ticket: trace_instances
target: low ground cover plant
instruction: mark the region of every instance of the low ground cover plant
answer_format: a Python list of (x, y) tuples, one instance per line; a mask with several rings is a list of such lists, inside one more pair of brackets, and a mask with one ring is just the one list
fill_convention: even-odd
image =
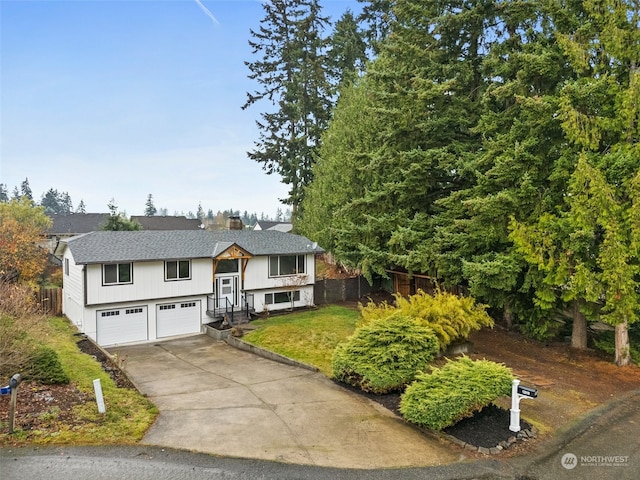
[(513, 376), (511, 370), (504, 365), (486, 360), (472, 360), (466, 356), (455, 360), (450, 360), (441, 368), (431, 367), (431, 371), (417, 375), (416, 380), (407, 387), (401, 398), (400, 411), (404, 418), (417, 425), (434, 430), (441, 430), (456, 423), (462, 419), (471, 416), (500, 397), (510, 393)]
[(401, 390), (414, 379), (417, 372), (424, 370), (440, 349), (438, 340), (432, 329), (412, 317), (396, 313), (386, 318), (376, 319), (357, 329), (347, 341), (339, 345), (334, 352), (332, 360), (333, 378), (361, 389), (366, 392), (381, 394)]

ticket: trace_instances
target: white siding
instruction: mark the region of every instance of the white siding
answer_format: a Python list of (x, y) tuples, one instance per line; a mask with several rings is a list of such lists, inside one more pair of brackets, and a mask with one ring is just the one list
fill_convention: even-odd
[[(69, 249), (66, 249), (63, 258), (63, 304), (62, 309), (67, 318), (82, 330), (83, 326), (83, 315), (84, 297), (83, 290), (84, 278), (83, 267), (80, 265), (76, 265)], [(69, 266), (68, 276), (65, 268), (67, 261)]]
[(133, 283), (124, 285), (102, 285), (102, 265), (87, 265), (87, 274), (88, 291), (87, 300), (88, 305), (96, 305), (162, 298), (180, 297), (191, 295), (205, 295), (212, 292), (212, 259), (196, 259), (191, 261), (191, 279), (187, 280), (169, 281), (164, 281), (164, 261), (134, 263), (132, 273)]
[(300, 290), (300, 300), (293, 303), (295, 308), (314, 305), (314, 301), (315, 265), (315, 256), (307, 253), (305, 261), (305, 275), (286, 276), (269, 278), (269, 256), (255, 257), (249, 260), (245, 273), (244, 290), (254, 295), (254, 307), (257, 313), (267, 310), (273, 311), (291, 308), (291, 303), (265, 305), (265, 294), (290, 290)]

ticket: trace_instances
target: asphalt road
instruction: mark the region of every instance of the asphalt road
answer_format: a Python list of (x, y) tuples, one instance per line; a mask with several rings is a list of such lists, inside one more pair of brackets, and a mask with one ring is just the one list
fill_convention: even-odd
[(115, 479), (130, 480), (297, 480), (423, 480), (427, 479), (438, 480), (490, 478), (494, 475), (499, 475), (501, 464), (493, 460), (439, 467), (368, 470), (338, 469), (281, 463), (259, 460), (227, 458), (157, 447), (77, 447), (65, 448), (57, 447), (5, 449), (0, 450), (0, 479), (5, 480), (111, 480)]

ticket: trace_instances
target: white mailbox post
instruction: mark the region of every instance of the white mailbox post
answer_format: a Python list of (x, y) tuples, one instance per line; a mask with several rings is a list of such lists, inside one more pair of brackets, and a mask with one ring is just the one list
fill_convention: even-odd
[(527, 398), (532, 399), (537, 398), (538, 394), (537, 389), (527, 387), (519, 386), (521, 380), (514, 379), (512, 383), (512, 388), (511, 399), (512, 397), (511, 407), (510, 424), (509, 429), (514, 432), (520, 431), (520, 411), (519, 406), (520, 400)]

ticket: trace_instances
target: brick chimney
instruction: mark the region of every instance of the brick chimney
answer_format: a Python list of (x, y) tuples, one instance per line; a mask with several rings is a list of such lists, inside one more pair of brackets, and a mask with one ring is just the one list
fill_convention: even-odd
[(227, 228), (230, 230), (243, 230), (244, 226), (242, 220), (239, 216), (230, 216), (227, 220)]

